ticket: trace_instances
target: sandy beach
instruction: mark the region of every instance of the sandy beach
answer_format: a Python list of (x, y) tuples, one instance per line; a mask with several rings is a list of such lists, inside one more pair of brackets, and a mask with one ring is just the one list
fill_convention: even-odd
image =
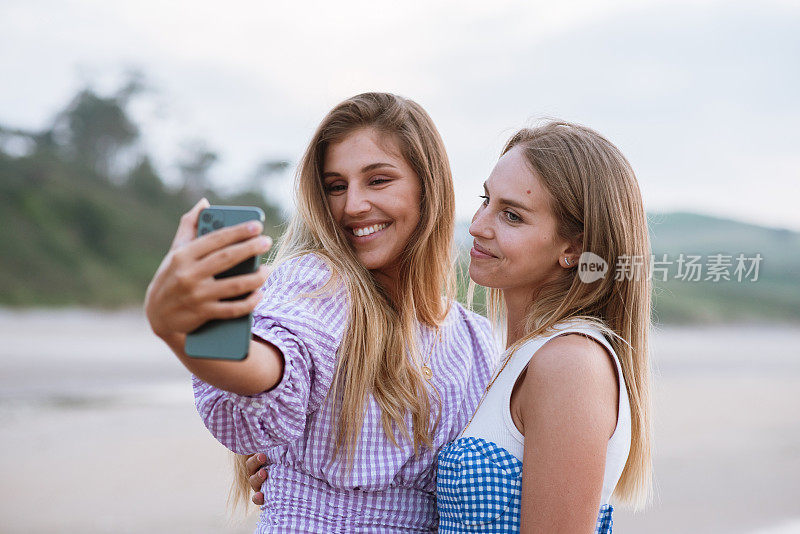
[[(74, 533), (247, 533), (253, 530), (255, 515), (236, 525), (228, 522), (225, 503), (229, 482), (229, 453), (211, 437), (196, 414), (187, 371), (149, 331), (140, 310), (110, 313), (81, 310), (21, 312), (0, 309), (0, 422), (3, 438), (1, 443), (0, 530), (3, 534)], [(741, 325), (710, 328), (659, 327), (653, 338), (655, 377), (655, 450), (656, 492), (653, 506), (639, 513), (616, 510), (614, 532), (787, 534), (800, 532), (800, 326)]]

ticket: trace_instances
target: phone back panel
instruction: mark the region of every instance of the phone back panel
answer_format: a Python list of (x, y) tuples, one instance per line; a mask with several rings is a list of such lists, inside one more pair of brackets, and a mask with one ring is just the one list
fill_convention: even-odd
[[(239, 360), (246, 358), (248, 353), (253, 319), (251, 313), (235, 319), (213, 320), (206, 323), (187, 335), (185, 349), (187, 355), (198, 358), (228, 359)], [(211, 206), (201, 212), (198, 223), (198, 237), (218, 229), (252, 220), (257, 220), (263, 223), (265, 218), (263, 210), (253, 207), (225, 206)], [(253, 256), (225, 271), (214, 276), (218, 279), (255, 272), (259, 265), (261, 256)], [(239, 300), (245, 298), (249, 295), (246, 294), (224, 300)]]

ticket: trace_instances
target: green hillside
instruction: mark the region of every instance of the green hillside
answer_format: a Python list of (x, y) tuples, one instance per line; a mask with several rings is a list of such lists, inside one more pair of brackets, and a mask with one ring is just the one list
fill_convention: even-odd
[[(147, 198), (129, 185), (115, 185), (92, 174), (90, 170), (77, 168), (53, 158), (35, 156), (15, 159), (0, 155), (0, 228), (5, 229), (0, 235), (0, 304), (16, 306), (90, 306), (113, 307), (133, 305), (142, 301), (147, 284), (170, 245), (179, 219), (197, 200), (181, 193), (164, 193), (156, 198)], [(279, 212), (253, 193), (226, 199), (209, 190), (205, 193), (212, 203), (258, 205), (269, 214), (268, 225), (274, 227), (281, 223)]]
[[(690, 213), (678, 212), (665, 214), (653, 214), (649, 217), (652, 247), (658, 261), (666, 253), (668, 261), (676, 261), (680, 253), (700, 255), (705, 259), (710, 255), (722, 254), (734, 258), (742, 254), (749, 259), (761, 255), (757, 280), (752, 281), (753, 275), (741, 281), (735, 279), (731, 268), (731, 280), (690, 282), (671, 278), (665, 282), (656, 280), (654, 300), (657, 319), (662, 322), (778, 321), (783, 322), (800, 322), (800, 233), (782, 229), (768, 228), (736, 221)], [(668, 273), (673, 276), (678, 270), (673, 264)]]
[[(278, 209), (265, 203), (259, 193), (246, 193), (225, 197), (206, 187), (206, 173), (217, 157), (208, 150), (195, 149), (181, 164), (185, 184), (177, 190), (167, 188), (150, 163), (146, 154), (140, 154), (138, 161), (129, 171), (115, 175), (110, 170), (121, 152), (135, 146), (138, 130), (124, 112), (131, 88), (124, 88), (116, 96), (102, 98), (88, 90), (80, 93), (54, 120), (52, 127), (42, 132), (28, 132), (0, 127), (0, 236), (0, 306), (74, 306), (117, 307), (141, 304), (148, 283), (170, 245), (180, 217), (204, 195), (212, 204), (257, 205), (265, 210), (267, 231), (277, 236), (282, 219)], [(16, 144), (30, 147), (27, 154), (11, 156), (3, 147)]]
[[(283, 221), (279, 210), (263, 201), (266, 178), (287, 167), (285, 161), (266, 160), (253, 172), (251, 191), (223, 197), (208, 186), (208, 172), (219, 156), (200, 142), (194, 144), (179, 165), (183, 182), (179, 188), (167, 188), (145, 153), (138, 151), (138, 163), (121, 172), (117, 169), (120, 156), (136, 151), (139, 131), (125, 110), (140, 89), (135, 79), (113, 95), (102, 97), (87, 89), (80, 92), (44, 131), (30, 132), (0, 126), (0, 260), (0, 306), (25, 307), (85, 306), (110, 308), (141, 305), (147, 285), (170, 244), (180, 216), (204, 195), (214, 204), (257, 205), (267, 213), (266, 231), (276, 238), (281, 232)], [(674, 262), (680, 254), (707, 257), (712, 254), (762, 256), (757, 280), (686, 281), (675, 279), (677, 265), (670, 266), (668, 281), (655, 281), (655, 319), (660, 322), (703, 322), (776, 321), (800, 323), (800, 233), (690, 213), (649, 214), (653, 251), (658, 261), (664, 253)], [(465, 223), (458, 226), (456, 240), (464, 253), (472, 242)], [(466, 296), (465, 254), (462, 254), (459, 298)], [(477, 291), (475, 309), (483, 309), (482, 291)]]

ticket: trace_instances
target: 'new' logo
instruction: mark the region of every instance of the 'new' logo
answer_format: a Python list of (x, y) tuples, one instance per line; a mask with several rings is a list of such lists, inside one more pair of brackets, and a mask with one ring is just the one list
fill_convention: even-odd
[(582, 253), (579, 258), (578, 267), (578, 275), (581, 281), (585, 283), (591, 283), (604, 278), (606, 273), (608, 270), (608, 264), (604, 259), (597, 255), (588, 251)]

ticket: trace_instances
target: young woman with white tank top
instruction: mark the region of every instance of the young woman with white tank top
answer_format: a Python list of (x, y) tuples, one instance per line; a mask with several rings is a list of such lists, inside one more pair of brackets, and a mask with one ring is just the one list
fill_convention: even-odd
[[(461, 434), (438, 453), (437, 502), (440, 533), (611, 533), (613, 505), (641, 506), (648, 498), (651, 478), (649, 401), (650, 249), (646, 219), (635, 175), (619, 149), (592, 129), (570, 123), (554, 122), (517, 132), (511, 139), (485, 185), (484, 202), (474, 216), (469, 232), (474, 238), (469, 271), (472, 281), (488, 288), (488, 309), (496, 330), (505, 327), (506, 348), (475, 414)], [(607, 270), (626, 261), (632, 268), (621, 276)]]
[[(554, 327), (554, 332), (530, 340), (511, 353), (504, 353), (500, 359), (501, 365), (476, 412), (459, 438), (448, 446), (439, 456), (439, 486), (440, 532), (459, 531), (463, 522), (472, 526), (491, 525), (493, 529), (481, 532), (516, 532), (520, 526), (521, 484), (524, 437), (512, 419), (511, 408), (512, 392), (519, 378), (539, 349), (552, 338), (568, 334), (583, 334), (602, 344), (614, 362), (618, 383), (618, 411), (615, 430), (608, 441), (602, 490), (596, 532), (611, 532), (613, 507), (610, 500), (628, 458), (631, 439), (631, 421), (630, 406), (620, 363), (614, 349), (599, 329), (590, 324), (577, 321), (565, 321)], [(471, 498), (462, 499), (462, 482), (469, 479), (468, 489)], [(475, 488), (493, 487), (494, 491), (482, 493)], [(464, 516), (469, 516), (471, 520), (463, 521)]]

